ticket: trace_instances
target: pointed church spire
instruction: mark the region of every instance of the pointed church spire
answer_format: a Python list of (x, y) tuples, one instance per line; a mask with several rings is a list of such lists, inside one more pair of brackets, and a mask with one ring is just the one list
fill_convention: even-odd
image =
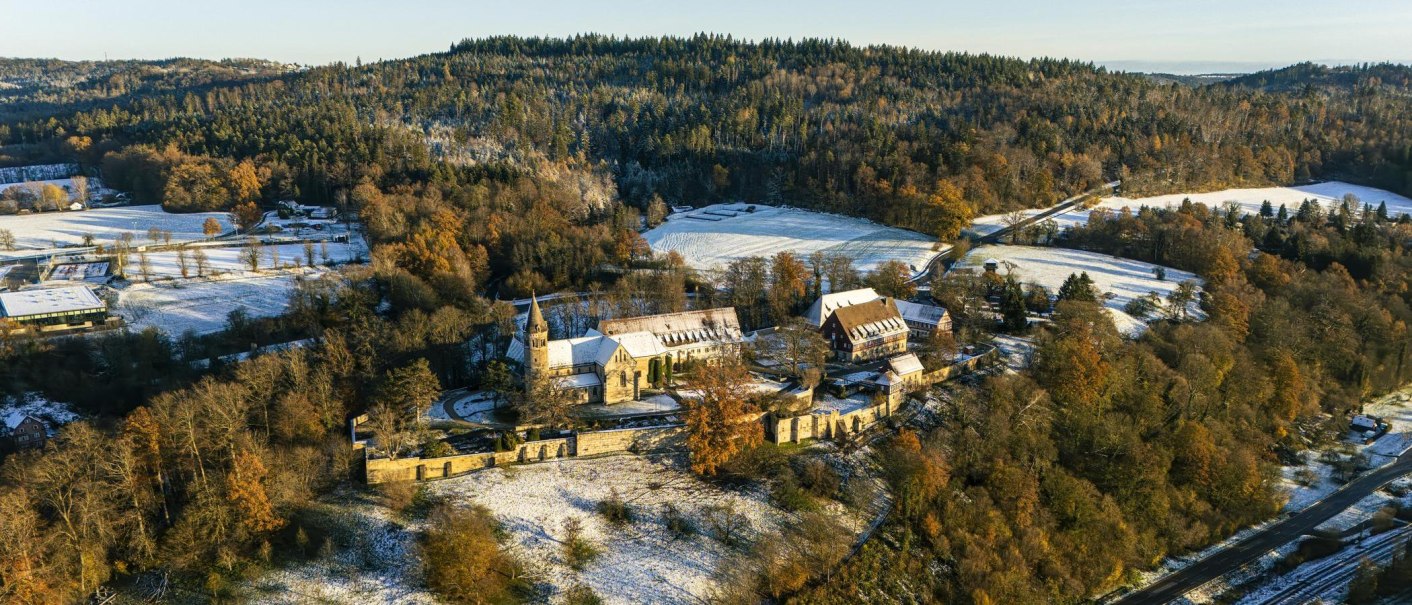
[(527, 333), (531, 334), (543, 331), (547, 332), (548, 328), (541, 311), (535, 294), (532, 290), (531, 297), (531, 305), (526, 329)]

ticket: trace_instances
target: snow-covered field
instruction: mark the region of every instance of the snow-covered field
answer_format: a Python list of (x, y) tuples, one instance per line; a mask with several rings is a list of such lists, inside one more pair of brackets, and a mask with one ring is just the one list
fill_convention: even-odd
[[(732, 503), (756, 531), (773, 531), (787, 515), (770, 504), (766, 493), (756, 490), (733, 492), (710, 486), (688, 472), (676, 457), (658, 458), (615, 456), (601, 459), (556, 461), (508, 469), (496, 468), (427, 485), (431, 492), (457, 501), (484, 505), (501, 521), (509, 534), (508, 545), (528, 565), (538, 584), (547, 584), (556, 595), (578, 582), (588, 585), (609, 604), (702, 602), (712, 586), (711, 577), (717, 563), (731, 551), (707, 535), (674, 541), (660, 519), (664, 504), (671, 503), (703, 529), (702, 514), (707, 506)], [(580, 518), (584, 537), (596, 545), (603, 553), (580, 571), (573, 571), (564, 561), (561, 540), (566, 519)], [(615, 491), (632, 507), (636, 520), (626, 527), (614, 528), (595, 512), (596, 504)]]
[(666, 222), (643, 234), (653, 251), (662, 254), (672, 251), (679, 252), (690, 266), (701, 270), (722, 269), (733, 260), (753, 256), (770, 256), (782, 251), (792, 251), (803, 260), (816, 251), (850, 257), (859, 271), (871, 271), (887, 260), (900, 260), (920, 272), (937, 255), (949, 247), (937, 244), (934, 237), (914, 232), (880, 225), (864, 219), (795, 209), (756, 205), (753, 213), (742, 212), (746, 204), (719, 204), (670, 216)]
[[(1105, 208), (1116, 212), (1126, 207), (1135, 212), (1141, 207), (1166, 208), (1180, 206), (1184, 199), (1190, 198), (1193, 203), (1203, 204), (1219, 209), (1229, 202), (1237, 202), (1245, 213), (1258, 213), (1263, 202), (1268, 200), (1277, 211), (1282, 203), (1292, 215), (1305, 199), (1316, 199), (1325, 211), (1341, 203), (1345, 194), (1352, 194), (1375, 209), (1380, 202), (1386, 202), (1389, 215), (1393, 217), (1405, 213), (1412, 214), (1412, 199), (1384, 190), (1336, 181), (1299, 186), (1231, 189), (1202, 193), (1180, 193), (1140, 198), (1106, 197), (1088, 209), (1077, 208), (1051, 217), (1061, 229), (1086, 224), (1093, 209)], [(981, 235), (988, 235), (1006, 226), (1006, 213), (976, 217), (969, 231)], [(1044, 209), (1031, 209), (1022, 211), (1026, 217), (1040, 213)]]
[[(1385, 202), (1390, 216), (1395, 217), (1401, 214), (1412, 214), (1412, 199), (1384, 190), (1337, 181), (1330, 181), (1316, 184), (1285, 187), (1230, 189), (1204, 193), (1181, 193), (1139, 198), (1110, 197), (1102, 200), (1097, 206), (1116, 210), (1126, 207), (1136, 210), (1142, 206), (1160, 208), (1180, 206), (1184, 199), (1190, 198), (1192, 202), (1220, 208), (1228, 202), (1237, 202), (1245, 213), (1258, 213), (1263, 202), (1268, 200), (1276, 210), (1283, 204), (1292, 216), (1305, 199), (1316, 199), (1325, 211), (1342, 202), (1345, 194), (1353, 194), (1362, 203), (1376, 208), (1380, 202)], [(1064, 213), (1066, 218), (1072, 215), (1087, 220), (1087, 212)]]
[(4, 420), (12, 415), (32, 416), (44, 423), (48, 433), (51, 437), (55, 434), (60, 426), (78, 419), (78, 415), (72, 411), (68, 404), (49, 400), (39, 393), (30, 391), (19, 398), (11, 397), (0, 397), (0, 420)]
[[(971, 225), (967, 230), (978, 235), (983, 236), (989, 235), (1007, 226), (1009, 214), (998, 214), (981, 216), (974, 219)], [(1043, 208), (1037, 209), (1029, 209), (1021, 211), (1022, 218), (1028, 218), (1047, 210)], [(1056, 215), (1055, 220), (1059, 219)]]
[(289, 296), (301, 276), (290, 273), (275, 275), (215, 280), (193, 280), (161, 283), (135, 283), (122, 290), (116, 310), (134, 331), (153, 326), (175, 337), (190, 329), (199, 335), (224, 329), (229, 312), (243, 308), (250, 318), (279, 315), (288, 307)]
[(148, 242), (147, 231), (153, 227), (172, 232), (172, 242), (201, 240), (205, 238), (202, 228), (205, 219), (214, 217), (220, 222), (224, 231), (232, 229), (228, 214), (219, 212), (178, 214), (164, 212), (160, 205), (142, 205), (88, 210), (0, 216), (0, 229), (8, 229), (15, 235), (17, 248), (34, 250), (82, 244), (84, 235), (92, 235), (96, 243), (109, 245), (123, 233), (132, 233), (135, 246)]
[[(1054, 296), (1068, 275), (1087, 271), (1100, 293), (1113, 293), (1113, 298), (1103, 301), (1120, 331), (1127, 334), (1141, 333), (1146, 323), (1124, 312), (1124, 306), (1134, 299), (1154, 291), (1165, 299), (1182, 281), (1198, 279), (1194, 274), (1166, 267), (1166, 280), (1157, 280), (1152, 270), (1158, 265), (1090, 252), (1060, 248), (1001, 245), (986, 245), (972, 250), (953, 267), (983, 271), (984, 262), (988, 259), (1000, 260), (1002, 275), (1012, 268), (1020, 282), (1041, 284)], [(1189, 313), (1194, 317), (1201, 317), (1201, 312), (1194, 301), (1189, 306)]]
[[(204, 246), (186, 251), (189, 275), (196, 276), (195, 251), (199, 249), (207, 255), (208, 274), (238, 273), (251, 275), (248, 264), (243, 257), (247, 249), (243, 246), (225, 247), (210, 247)], [(259, 266), (262, 271), (266, 270), (292, 267), (296, 262), (306, 267), (307, 260), (303, 244), (264, 245), (259, 248)], [(349, 243), (323, 242), (313, 244), (314, 265), (325, 265), (326, 261), (323, 254), (326, 249), (329, 263), (340, 264), (358, 260), (366, 256), (366, 248), (359, 242)], [(181, 277), (177, 251), (166, 251), (147, 254), (152, 279)], [(132, 254), (128, 260), (127, 275), (134, 280), (141, 279), (139, 254)]]

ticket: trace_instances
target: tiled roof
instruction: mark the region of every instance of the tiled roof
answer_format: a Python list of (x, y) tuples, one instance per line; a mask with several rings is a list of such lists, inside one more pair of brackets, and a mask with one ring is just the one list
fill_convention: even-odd
[(883, 298), (872, 302), (842, 307), (833, 312), (833, 316), (837, 318), (840, 327), (855, 341), (864, 340), (881, 335), (888, 335), (907, 331), (907, 326), (903, 321), (901, 315), (892, 299)]

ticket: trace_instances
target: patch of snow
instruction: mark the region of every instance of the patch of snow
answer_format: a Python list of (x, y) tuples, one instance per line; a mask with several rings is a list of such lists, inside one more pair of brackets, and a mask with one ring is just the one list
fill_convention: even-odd
[(342, 604), (389, 603), (416, 605), (433, 605), (443, 602), (422, 586), (420, 562), (416, 555), (417, 528), (394, 518), (389, 510), (365, 498), (343, 494), (338, 505), (319, 505), (320, 510), (335, 515), (347, 535), (334, 538), (339, 545), (332, 555), (309, 562), (272, 570), (250, 582), (247, 587), (254, 593), (252, 602), (279, 604), (334, 603)]
[[(249, 266), (244, 257), (247, 253), (247, 246), (218, 247), (203, 246), (187, 249), (188, 275), (196, 276), (195, 251), (200, 250), (207, 255), (208, 274), (238, 273), (248, 275), (258, 275), (249, 271)], [(263, 245), (259, 247), (259, 266), (262, 271), (292, 267), (297, 261), (302, 266), (307, 266), (305, 250), (302, 243)], [(325, 265), (322, 253), (326, 248), (331, 263), (339, 264), (357, 261), (365, 257), (367, 250), (360, 240), (355, 240), (350, 243), (326, 242), (314, 243), (313, 250), (315, 265)], [(182, 278), (176, 250), (148, 253), (149, 275), (152, 279), (171, 278)], [(126, 272), (130, 279), (141, 279), (140, 255), (135, 253), (130, 255)]]
[(79, 416), (65, 403), (51, 401), (38, 392), (29, 392), (18, 398), (12, 397), (0, 398), (0, 418), (6, 418), (12, 415), (31, 416), (45, 423), (47, 435), (53, 437), (60, 426), (77, 420)]
[(994, 336), (992, 343), (1000, 353), (1008, 371), (1015, 372), (1021, 371), (1028, 366), (1035, 347), (1033, 338), (1002, 334)]
[(949, 245), (939, 245), (933, 236), (881, 225), (864, 219), (797, 209), (755, 205), (755, 212), (742, 212), (743, 204), (717, 204), (686, 213), (673, 214), (665, 223), (643, 234), (651, 249), (661, 255), (673, 250), (681, 254), (689, 266), (702, 270), (720, 270), (734, 260), (754, 256), (769, 257), (781, 251), (791, 251), (803, 261), (815, 251), (851, 257), (855, 268), (864, 272), (874, 270), (885, 261), (898, 260), (908, 264), (917, 275), (938, 255), (949, 249)]
[(290, 273), (276, 275), (219, 279), (185, 280), (166, 282), (132, 284), (121, 291), (115, 312), (124, 318), (130, 328), (136, 330), (154, 327), (176, 337), (188, 330), (200, 335), (225, 329), (229, 313), (242, 308), (250, 318), (274, 316), (284, 312), (298, 280), (316, 275), (301, 276)]
[[(1282, 467), (1282, 484), (1287, 491), (1289, 499), (1282, 510), (1291, 513), (1299, 512), (1311, 506), (1342, 486), (1331, 478), (1333, 469), (1329, 464), (1315, 460), (1310, 460), (1304, 467), (1290, 466)], [(1305, 486), (1297, 480), (1296, 476), (1303, 468), (1313, 472), (1313, 481), (1311, 485)]]
[(148, 242), (146, 234), (151, 227), (172, 232), (172, 242), (205, 240), (202, 225), (207, 218), (214, 218), (221, 223), (224, 232), (232, 229), (228, 213), (217, 212), (176, 214), (165, 212), (160, 205), (142, 205), (72, 211), (0, 216), (0, 229), (8, 229), (15, 235), (17, 251), (53, 249), (56, 243), (60, 246), (82, 245), (84, 235), (92, 235), (96, 244), (110, 245), (125, 232), (134, 236), (133, 246), (141, 246)]
[(480, 415), (495, 409), (495, 395), (490, 391), (456, 391), (444, 394), (442, 398), (430, 407), (427, 415), (428, 419), (441, 420), (449, 420), (462, 419), (477, 421)]
[[(1367, 204), (1376, 209), (1380, 202), (1386, 202), (1389, 215), (1395, 218), (1401, 214), (1412, 214), (1412, 199), (1384, 190), (1337, 181), (1330, 181), (1315, 184), (1285, 187), (1241, 188), (1202, 193), (1180, 193), (1140, 198), (1108, 197), (1095, 206), (1116, 210), (1127, 207), (1135, 212), (1139, 207), (1170, 208), (1180, 206), (1184, 199), (1190, 198), (1193, 203), (1202, 204), (1219, 209), (1228, 202), (1238, 203), (1245, 214), (1258, 213), (1264, 201), (1270, 201), (1276, 212), (1283, 203), (1292, 216), (1305, 199), (1316, 199), (1325, 211), (1341, 203), (1345, 194), (1353, 194), (1363, 204)], [(1065, 213), (1061, 224), (1081, 218), (1087, 222), (1087, 210)]]
[[(768, 495), (758, 489), (730, 491), (709, 485), (687, 471), (677, 457), (614, 456), (600, 459), (564, 460), (512, 468), (495, 468), (427, 485), (432, 494), (489, 508), (509, 534), (508, 547), (524, 561), (537, 581), (557, 594), (579, 582), (588, 585), (608, 603), (701, 602), (713, 586), (712, 575), (717, 563), (733, 552), (705, 534), (702, 516), (707, 506), (730, 503), (748, 519), (754, 531), (773, 531), (789, 516), (769, 503)], [(564, 562), (562, 541), (564, 522), (571, 518), (581, 519), (584, 537), (602, 551), (601, 555), (580, 571), (574, 571)], [(690, 539), (673, 540), (660, 517), (666, 503), (673, 503), (704, 532)], [(622, 528), (611, 526), (596, 511), (596, 505), (615, 491), (633, 510), (636, 520)]]
[[(1103, 301), (1120, 332), (1131, 335), (1139, 334), (1147, 327), (1143, 321), (1123, 311), (1128, 302), (1154, 291), (1165, 299), (1182, 281), (1193, 280), (1200, 284), (1201, 280), (1192, 273), (1165, 267), (1166, 279), (1157, 280), (1153, 271), (1158, 265), (1091, 252), (1061, 248), (1005, 245), (986, 245), (973, 249), (952, 268), (967, 268), (982, 272), (985, 260), (992, 259), (1000, 261), (1002, 275), (1012, 269), (1022, 283), (1038, 283), (1055, 295), (1068, 275), (1087, 271), (1100, 295), (1110, 293), (1114, 296)], [(1189, 315), (1197, 320), (1205, 316), (1194, 301), (1187, 306)]]

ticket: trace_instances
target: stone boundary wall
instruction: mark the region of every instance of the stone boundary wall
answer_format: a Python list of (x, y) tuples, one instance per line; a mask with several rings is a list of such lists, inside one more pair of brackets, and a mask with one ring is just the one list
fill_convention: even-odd
[(638, 428), (583, 432), (567, 437), (526, 442), (509, 451), (466, 454), (426, 459), (413, 457), (391, 460), (384, 458), (365, 458), (365, 479), (369, 485), (398, 481), (425, 481), (452, 477), (493, 467), (583, 456), (592, 456), (626, 452), (647, 452), (678, 448), (684, 443), (685, 430), (680, 424), (662, 427)]
[(929, 372), (922, 376), (922, 384), (932, 385), (974, 372), (979, 365), (1000, 356), (1000, 350), (992, 346), (990, 350), (960, 363), (955, 363), (940, 369)]
[[(822, 439), (837, 438), (842, 439), (867, 429), (893, 414), (905, 401), (905, 396), (892, 400), (885, 400), (882, 404), (863, 408), (842, 414), (836, 410), (820, 411), (789, 417), (776, 417), (772, 415), (765, 420), (767, 437), (774, 444), (797, 443), (807, 439)], [(925, 385), (933, 385), (974, 371), (976, 367), (998, 356), (997, 349), (993, 349), (964, 361), (924, 374), (921, 382)]]

